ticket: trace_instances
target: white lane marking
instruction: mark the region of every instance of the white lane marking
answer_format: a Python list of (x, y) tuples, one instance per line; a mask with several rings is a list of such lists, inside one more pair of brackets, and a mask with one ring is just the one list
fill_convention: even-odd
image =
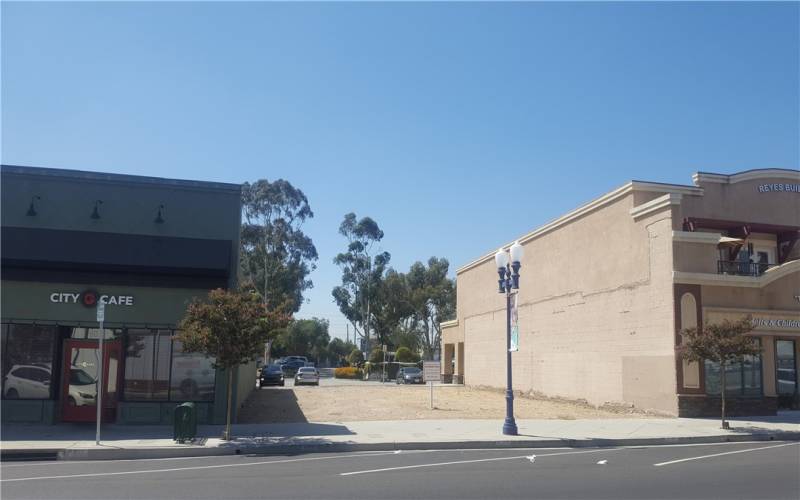
[(4, 479), (0, 479), (0, 482), (12, 482), (42, 480), (108, 476), (153, 473), (170, 472), (181, 471), (250, 466), (309, 461), (314, 461), (347, 458), (370, 457), (393, 454), (393, 452), (386, 452), (384, 453), (372, 453), (305, 458), (239, 463), (185, 467), (166, 469), (155, 469), (128, 471), (96, 473), (89, 473), (53, 476), (41, 476), (20, 478)]
[[(519, 456), (503, 457), (496, 457), (492, 458), (467, 460), (433, 463), (394, 467), (348, 472), (338, 474), (341, 476), (357, 475), (371, 473), (420, 468), (441, 466), (473, 463), (522, 459), (526, 459), (530, 460), (530, 456), (520, 455)], [(545, 454), (536, 456), (537, 458), (561, 455), (580, 454), (604, 452), (616, 451), (620, 448), (605, 449), (601, 449), (584, 451), (575, 451)]]
[(789, 446), (800, 444), (800, 443), (785, 443), (787, 444), (782, 444), (764, 447), (746, 449), (720, 453), (680, 459), (664, 462), (654, 464), (656, 467), (689, 461), (715, 457), (727, 455), (743, 453)]
[[(72, 465), (87, 464), (105, 462), (142, 462), (159, 461), (182, 460), (211, 459), (209, 458), (244, 458), (251, 455), (259, 455), (256, 450), (248, 452), (245, 448), (241, 454), (206, 455), (182, 457), (148, 458), (119, 459), (97, 460), (72, 460), (50, 461), (41, 462), (33, 461), (17, 464), (0, 464), (0, 469), (19, 467), (41, 467), (55, 465)], [(385, 454), (390, 452), (384, 451), (363, 451), (358, 454)], [(410, 450), (403, 453), (426, 453), (435, 450)], [(398, 454), (400, 449), (393, 452)]]

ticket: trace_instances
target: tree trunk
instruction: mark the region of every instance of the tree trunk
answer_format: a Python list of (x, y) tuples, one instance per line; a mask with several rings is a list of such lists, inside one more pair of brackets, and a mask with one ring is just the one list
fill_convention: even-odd
[(723, 430), (728, 428), (725, 417), (726, 415), (726, 363), (720, 363), (721, 369), (721, 423)]
[(223, 436), (223, 440), (227, 441), (231, 440), (232, 401), (233, 379), (233, 368), (229, 366), (228, 370), (227, 393), (226, 425), (225, 430)]

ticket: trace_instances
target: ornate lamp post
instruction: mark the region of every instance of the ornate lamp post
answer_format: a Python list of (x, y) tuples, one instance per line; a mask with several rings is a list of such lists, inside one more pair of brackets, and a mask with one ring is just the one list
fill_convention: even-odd
[(518, 431), (513, 412), (512, 366), (511, 351), (511, 304), (512, 290), (519, 290), (519, 271), (524, 251), (519, 242), (515, 242), (508, 250), (499, 249), (495, 256), (495, 261), (497, 266), (499, 278), (499, 293), (506, 293), (506, 350), (507, 372), (506, 407), (506, 416), (503, 426), (503, 435), (517, 435)]

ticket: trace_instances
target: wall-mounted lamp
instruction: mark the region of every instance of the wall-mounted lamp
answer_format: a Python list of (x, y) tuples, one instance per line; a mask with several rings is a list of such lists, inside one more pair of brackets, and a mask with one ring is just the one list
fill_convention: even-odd
[(101, 217), (99, 213), (99, 205), (103, 204), (103, 200), (96, 200), (94, 204), (94, 208), (92, 213), (90, 217), (93, 219), (100, 219)]
[(26, 213), (27, 216), (34, 216), (38, 215), (38, 212), (36, 211), (34, 202), (41, 199), (41, 197), (37, 195), (36, 195), (31, 198), (31, 199), (29, 207)]
[(157, 216), (154, 221), (154, 222), (158, 224), (162, 224), (166, 221), (163, 217), (163, 213), (165, 209), (165, 208), (164, 204), (160, 204), (158, 208)]

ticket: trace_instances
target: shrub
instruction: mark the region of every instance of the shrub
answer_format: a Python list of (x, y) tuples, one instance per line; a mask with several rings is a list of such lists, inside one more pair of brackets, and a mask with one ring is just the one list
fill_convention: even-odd
[(363, 373), (361, 369), (353, 367), (342, 367), (334, 369), (334, 377), (342, 379), (359, 379), (363, 378)]
[(377, 347), (371, 352), (369, 360), (372, 363), (380, 363), (384, 361), (384, 354), (383, 350), (379, 347)]
[(353, 349), (348, 357), (348, 361), (350, 365), (357, 366), (361, 365), (364, 361), (364, 357), (362, 352), (358, 349)]
[(419, 360), (417, 355), (412, 352), (411, 350), (406, 347), (399, 347), (396, 352), (395, 359), (397, 362), (404, 363), (416, 362)]

